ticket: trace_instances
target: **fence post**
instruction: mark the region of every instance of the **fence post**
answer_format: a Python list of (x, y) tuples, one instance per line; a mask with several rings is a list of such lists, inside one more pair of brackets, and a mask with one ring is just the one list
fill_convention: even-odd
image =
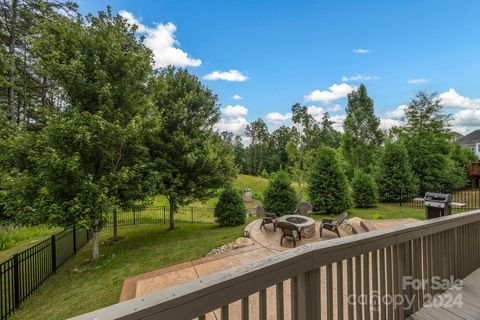
[(113, 214), (113, 241), (118, 241), (118, 223), (117, 210), (115, 207)]
[(51, 251), (52, 263), (52, 273), (56, 273), (57, 268), (56, 249), (56, 235), (52, 235), (51, 240), (51, 247), (52, 253)]
[(194, 208), (192, 205), (191, 210), (191, 222), (193, 225), (194, 219)]
[(400, 207), (402, 207), (403, 197), (402, 189), (400, 189)]
[(166, 223), (166, 207), (164, 204), (163, 212), (163, 216), (164, 224)]
[(14, 267), (13, 265), (14, 277), (14, 288), (15, 292), (14, 297), (14, 305), (16, 309), (19, 306), (20, 302), (20, 286), (19, 271), (19, 267), (18, 254), (14, 254), (13, 257)]
[(75, 255), (77, 252), (77, 237), (76, 228), (74, 224), (73, 227), (73, 251)]
[(133, 223), (134, 221), (134, 227), (136, 224), (136, 212), (134, 208), (133, 211), (133, 221), (134, 219)]

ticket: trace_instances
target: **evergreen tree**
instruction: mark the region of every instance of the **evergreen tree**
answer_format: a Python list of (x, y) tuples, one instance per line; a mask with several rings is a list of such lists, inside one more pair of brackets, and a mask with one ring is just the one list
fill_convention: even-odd
[(378, 191), (377, 186), (373, 178), (369, 175), (362, 171), (363, 170), (358, 169), (355, 173), (354, 177), (352, 180), (352, 185), (353, 199), (355, 207), (360, 208), (364, 208), (373, 207), (377, 205), (378, 201)]
[(50, 0), (13, 0), (0, 2), (0, 39), (2, 43), (2, 47), (7, 48), (7, 78), (6, 89), (6, 97), (0, 97), (6, 104), (10, 120), (18, 123), (24, 122), (36, 124), (38, 113), (43, 108), (53, 106), (53, 101), (48, 99), (48, 92), (53, 90), (48, 83), (48, 78), (38, 65), (38, 55), (32, 43), (38, 36), (39, 30), (44, 23), (76, 15), (77, 5), (74, 1)]
[(428, 191), (441, 192), (449, 193), (456, 189), (461, 183), (455, 169), (455, 164), (449, 157), (450, 146), (449, 142), (451, 138), (450, 124), (451, 116), (443, 113), (444, 106), (435, 93), (430, 95), (423, 92), (419, 92), (406, 107), (402, 126), (393, 130), (395, 132), (406, 147), (413, 172), (419, 184), (419, 193), (423, 194)]
[(220, 195), (219, 200), (215, 207), (214, 213), (217, 223), (221, 226), (235, 226), (240, 225), (245, 223), (246, 210), (243, 201), (242, 197), (237, 190), (234, 190), (229, 184)]
[(351, 208), (352, 204), (352, 200), (347, 179), (341, 165), (335, 150), (328, 147), (322, 147), (317, 150), (315, 155), (313, 164), (311, 168), (308, 182), (308, 190), (309, 198), (314, 208), (315, 212), (330, 214), (338, 214)]
[(291, 185), (291, 182), (287, 172), (283, 170), (276, 173), (270, 181), (264, 195), (264, 199), (263, 203), (267, 212), (272, 212), (279, 216), (293, 213), (296, 207), (297, 199), (295, 191)]
[(376, 159), (376, 153), (382, 142), (383, 134), (379, 128), (380, 122), (379, 118), (374, 115), (374, 104), (372, 99), (368, 96), (366, 88), (362, 83), (359, 88), (348, 95), (348, 104), (346, 110), (346, 118), (343, 126), (344, 130), (342, 141), (342, 151), (345, 159), (352, 169), (360, 168), (367, 173), (371, 173), (374, 168)]
[(378, 169), (376, 179), (379, 191), (380, 201), (389, 203), (409, 200), (418, 194), (417, 183), (411, 168), (407, 151), (403, 144), (400, 142), (389, 142), (385, 144), (378, 163)]

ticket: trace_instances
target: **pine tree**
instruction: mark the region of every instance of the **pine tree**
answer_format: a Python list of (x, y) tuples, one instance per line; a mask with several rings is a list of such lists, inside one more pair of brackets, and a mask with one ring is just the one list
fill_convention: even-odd
[(233, 189), (231, 185), (228, 185), (221, 194), (218, 202), (215, 207), (214, 214), (216, 218), (217, 223), (221, 226), (235, 226), (240, 225), (245, 223), (245, 214), (246, 212), (242, 197), (241, 196), (238, 191)]
[(374, 169), (377, 151), (381, 144), (383, 139), (383, 133), (379, 128), (380, 122), (379, 118), (374, 115), (374, 104), (372, 99), (368, 96), (366, 88), (362, 83), (359, 88), (348, 95), (348, 104), (346, 110), (346, 118), (343, 126), (344, 132), (342, 142), (342, 151), (345, 159), (350, 166), (354, 169), (360, 168), (368, 174)]
[(355, 207), (360, 208), (364, 208), (373, 207), (377, 205), (378, 201), (378, 189), (376, 184), (373, 178), (369, 175), (364, 172), (359, 168), (355, 173), (354, 177), (352, 181), (352, 186), (353, 198)]
[(401, 142), (388, 142), (384, 147), (378, 163), (378, 170), (376, 179), (379, 191), (380, 200), (387, 203), (408, 200), (417, 195), (417, 182), (413, 174), (409, 161), (407, 150)]
[(315, 212), (330, 214), (338, 214), (351, 208), (352, 202), (348, 182), (335, 150), (328, 147), (322, 147), (317, 150), (312, 167), (310, 171), (308, 187), (308, 193)]
[(266, 211), (275, 213), (278, 216), (280, 216), (293, 213), (295, 209), (297, 203), (297, 199), (295, 191), (291, 185), (291, 181), (287, 173), (283, 170), (276, 173), (270, 181), (264, 195), (264, 199), (263, 203)]

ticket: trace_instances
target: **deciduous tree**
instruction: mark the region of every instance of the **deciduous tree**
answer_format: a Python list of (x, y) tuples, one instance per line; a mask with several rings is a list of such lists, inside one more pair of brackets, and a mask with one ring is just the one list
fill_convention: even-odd
[(159, 120), (162, 124), (157, 133), (149, 136), (147, 144), (150, 150), (153, 167), (160, 177), (158, 191), (168, 198), (170, 210), (170, 229), (174, 229), (174, 215), (178, 207), (196, 201), (204, 201), (214, 195), (217, 189), (223, 187), (233, 179), (236, 173), (231, 149), (213, 129), (213, 125), (219, 120), (219, 109), (216, 96), (193, 75), (186, 70), (169, 67), (160, 71), (153, 81), (152, 87), (154, 95), (153, 102)]

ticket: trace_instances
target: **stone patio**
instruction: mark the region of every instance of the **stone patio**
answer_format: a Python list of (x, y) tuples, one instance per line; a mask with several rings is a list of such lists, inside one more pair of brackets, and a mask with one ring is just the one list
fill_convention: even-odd
[[(293, 247), (293, 242), (284, 240), (284, 247), (280, 246), (280, 231), (274, 232), (272, 225), (260, 230), (260, 220), (256, 220), (247, 226), (245, 231), (254, 242), (254, 244), (204, 258), (187, 262), (128, 278), (124, 282), (120, 298), (121, 301), (142, 297), (150, 293), (184, 283), (212, 273), (218, 272), (287, 250)], [(373, 221), (358, 220), (352, 222), (355, 231), (342, 227), (340, 233), (342, 237), (355, 233), (367, 232), (368, 230), (388, 228), (417, 221), (413, 219), (404, 219)], [(268, 319), (276, 319), (276, 304), (275, 287), (267, 288), (267, 305)], [(318, 229), (320, 222), (316, 221), (316, 233), (313, 237), (297, 242), (297, 246), (303, 245), (314, 242), (323, 241), (336, 238), (335, 234), (328, 231), (323, 231), (323, 236), (320, 240)], [(258, 319), (258, 293), (251, 296), (249, 301), (250, 315)], [(240, 319), (240, 300), (230, 305), (230, 319)], [(326, 273), (325, 268), (321, 268), (321, 294), (325, 298), (326, 286)], [(286, 280), (284, 284), (284, 301), (290, 301), (290, 281)], [(220, 319), (220, 312), (218, 310), (207, 315), (207, 319)], [(285, 302), (285, 319), (290, 319), (290, 304)], [(322, 305), (322, 314), (326, 312), (326, 298), (318, 302)], [(336, 274), (334, 267), (333, 277), (335, 285)], [(333, 302), (336, 307), (336, 297)], [(346, 272), (346, 266), (342, 269)], [(336, 291), (334, 284), (333, 290)]]

